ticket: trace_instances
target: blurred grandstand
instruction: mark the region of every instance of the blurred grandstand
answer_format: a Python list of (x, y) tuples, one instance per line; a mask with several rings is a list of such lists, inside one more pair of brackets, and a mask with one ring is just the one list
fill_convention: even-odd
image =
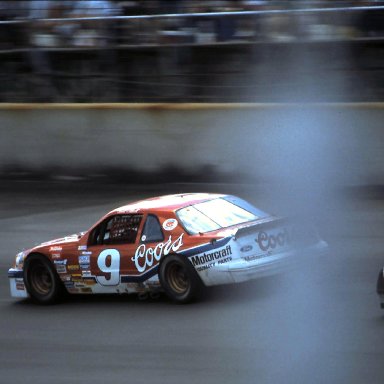
[(216, 1), (180, 0), (102, 1), (85, 0), (73, 1), (68, 0), (26, 1), (0, 1), (0, 102), (261, 102), (302, 101), (382, 101), (384, 97), (384, 1)]

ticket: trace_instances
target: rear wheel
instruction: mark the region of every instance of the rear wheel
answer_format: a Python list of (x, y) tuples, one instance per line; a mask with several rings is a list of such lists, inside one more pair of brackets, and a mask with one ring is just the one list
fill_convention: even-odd
[(28, 257), (25, 262), (24, 267), (24, 281), (28, 292), (33, 300), (41, 304), (52, 304), (58, 299), (62, 291), (62, 284), (53, 266), (47, 258), (39, 254), (35, 254)]
[(200, 297), (203, 291), (204, 286), (200, 278), (193, 267), (187, 259), (174, 255), (170, 255), (163, 260), (160, 266), (159, 276), (160, 282), (166, 294), (174, 301), (180, 303), (187, 303)]

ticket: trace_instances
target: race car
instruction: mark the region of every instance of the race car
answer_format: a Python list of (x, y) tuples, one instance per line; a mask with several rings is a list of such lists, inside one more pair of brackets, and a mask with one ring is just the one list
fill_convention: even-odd
[(326, 248), (327, 244), (309, 227), (299, 230), (286, 219), (267, 214), (239, 197), (229, 195), (202, 193), (190, 193), (151, 198), (126, 205), (109, 212), (87, 231), (41, 244), (18, 254), (13, 267), (8, 272), (12, 297), (31, 297), (36, 303), (47, 304), (57, 301), (63, 293), (77, 294), (122, 293), (154, 294), (163, 291), (175, 302), (184, 303), (199, 298), (207, 286), (242, 282), (274, 272), (294, 255), (300, 247), (312, 252)]
[(382, 307), (384, 310), (384, 268), (382, 268), (379, 273), (379, 275), (377, 281), (377, 285), (376, 287), (377, 293), (379, 296), (381, 309)]

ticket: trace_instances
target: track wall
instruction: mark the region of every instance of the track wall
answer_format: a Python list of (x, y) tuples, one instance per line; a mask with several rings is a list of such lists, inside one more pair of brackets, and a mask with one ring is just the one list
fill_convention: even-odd
[(311, 179), (322, 183), (329, 182), (340, 184), (384, 183), (384, 104), (315, 104), (311, 105), (293, 104), (132, 104), (47, 105), (3, 104), (0, 110), (0, 172), (6, 172), (13, 169), (50, 172), (66, 175), (95, 175), (113, 170), (155, 173), (166, 168), (176, 168), (186, 172), (213, 170), (219, 173), (250, 176), (263, 180)]

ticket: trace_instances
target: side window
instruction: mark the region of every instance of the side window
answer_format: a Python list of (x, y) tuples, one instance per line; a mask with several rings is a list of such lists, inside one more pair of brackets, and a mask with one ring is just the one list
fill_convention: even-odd
[(164, 240), (164, 236), (158, 219), (155, 215), (148, 215), (142, 233), (141, 238), (141, 242), (159, 242)]
[(91, 232), (89, 239), (89, 245), (98, 245), (121, 244), (134, 243), (136, 239), (142, 216), (143, 215), (116, 215), (104, 221)]

